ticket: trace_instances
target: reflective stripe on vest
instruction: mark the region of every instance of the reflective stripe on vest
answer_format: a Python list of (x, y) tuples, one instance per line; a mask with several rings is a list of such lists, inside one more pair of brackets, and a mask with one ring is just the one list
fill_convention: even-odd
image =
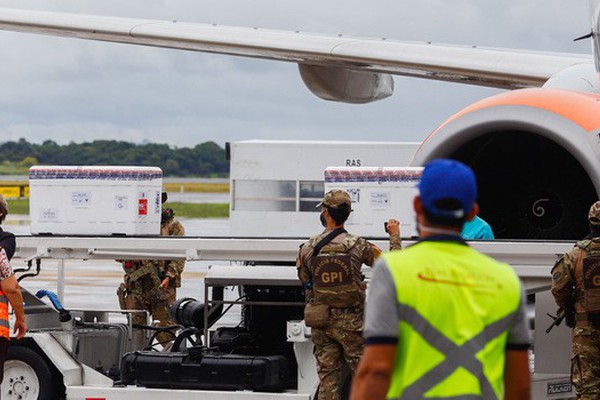
[(389, 399), (414, 400), (422, 399), (469, 400), (491, 400), (501, 398), (506, 344), (509, 328), (513, 322), (520, 305), (521, 290), (518, 278), (510, 266), (499, 263), (465, 245), (453, 242), (424, 241), (399, 252), (390, 252), (383, 256), (395, 283), (399, 317), (399, 338), (391, 385), (387, 395)]
[(470, 395), (447, 397), (436, 397), (436, 399), (469, 400), (474, 399), (481, 400), (482, 398), (487, 400), (497, 399), (497, 396), (483, 370), (483, 364), (476, 358), (476, 354), (485, 348), (487, 343), (507, 330), (514, 317), (513, 313), (488, 326), (481, 332), (465, 343), (459, 346), (451, 341), (432, 325), (412, 307), (405, 305), (400, 305), (399, 310), (402, 319), (413, 327), (414, 331), (422, 336), (428, 343), (446, 356), (445, 360), (429, 371), (416, 381), (406, 388), (399, 399), (414, 400), (425, 399), (425, 393), (452, 374), (458, 367), (462, 367), (477, 377), (481, 386), (481, 395)]
[(0, 337), (10, 338), (9, 314), (8, 309), (8, 299), (1, 290), (0, 293)]

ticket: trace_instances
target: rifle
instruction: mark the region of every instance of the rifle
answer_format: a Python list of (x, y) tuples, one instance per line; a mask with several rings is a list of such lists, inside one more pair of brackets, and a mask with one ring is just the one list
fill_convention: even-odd
[(547, 313), (548, 316), (554, 320), (549, 327), (544, 331), (548, 334), (555, 326), (560, 326), (564, 318), (567, 327), (572, 328), (576, 325), (575, 315), (575, 311), (574, 307), (572, 303), (568, 303), (565, 308), (559, 308), (556, 316), (550, 315), (552, 314)]
[(553, 321), (547, 329), (545, 330), (546, 334), (550, 333), (550, 332), (555, 326), (559, 326), (562, 322), (566, 315), (566, 313), (563, 309), (559, 309), (556, 316), (554, 316), (549, 313), (546, 314), (553, 320)]

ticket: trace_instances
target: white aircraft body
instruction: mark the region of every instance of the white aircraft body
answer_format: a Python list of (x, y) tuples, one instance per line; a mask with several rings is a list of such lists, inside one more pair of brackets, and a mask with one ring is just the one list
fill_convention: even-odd
[(394, 85), (392, 74), (507, 89), (511, 90), (480, 101), (461, 111), (440, 125), (422, 144), (412, 161), (412, 165), (421, 165), (436, 157), (449, 157), (462, 160), (475, 170), (479, 179), (481, 215), (494, 226), (497, 238), (572, 239), (580, 237), (587, 232), (585, 215), (588, 207), (600, 195), (600, 86), (598, 78), (600, 39), (600, 0), (591, 0), (593, 55), (559, 54), (499, 49), (437, 45), (380, 39), (366, 39), (202, 24), (4, 9), (0, 9), (0, 29), (79, 38), (267, 59), (297, 63), (303, 81), (312, 92), (323, 99), (353, 103), (365, 103), (386, 98), (393, 93)]

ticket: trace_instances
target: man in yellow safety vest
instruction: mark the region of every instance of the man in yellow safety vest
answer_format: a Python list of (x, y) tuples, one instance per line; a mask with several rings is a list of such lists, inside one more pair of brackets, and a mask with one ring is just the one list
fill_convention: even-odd
[(497, 262), (469, 247), (460, 236), (463, 224), (476, 213), (477, 186), (473, 171), (459, 161), (438, 159), (426, 165), (413, 203), (419, 226), (419, 241), (405, 250), (384, 254), (376, 264), (368, 295), (364, 330), (365, 348), (352, 388), (351, 399), (470, 399), (492, 400), (497, 399), (530, 400), (530, 381), (528, 356), (529, 338), (525, 314), (524, 293), (518, 277), (509, 265)]

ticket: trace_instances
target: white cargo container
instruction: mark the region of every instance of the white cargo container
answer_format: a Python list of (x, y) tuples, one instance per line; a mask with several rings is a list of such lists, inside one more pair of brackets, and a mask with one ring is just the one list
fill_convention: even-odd
[(350, 167), (403, 166), (408, 166), (420, 143), (380, 142), (302, 141), (249, 140), (229, 143), (228, 148), (231, 165), (230, 172), (231, 186), (230, 219), (231, 232), (232, 236), (257, 237), (307, 237), (322, 229), (315, 206), (322, 198), (324, 194), (323, 173), (328, 166), (338, 165)]
[(325, 191), (336, 189), (346, 190), (351, 196), (353, 210), (346, 224), (348, 230), (360, 235), (370, 237), (379, 237), (385, 235), (383, 223), (391, 218), (399, 220), (401, 224), (401, 237), (417, 237), (415, 215), (413, 208), (413, 199), (417, 192), (416, 186), (420, 180), (423, 171), (423, 167), (380, 167), (376, 168), (366, 167), (353, 168), (341, 167), (330, 167), (325, 170)]
[(31, 233), (37, 235), (49, 234), (58, 235), (158, 235), (160, 231), (162, 170), (156, 167), (94, 166), (33, 166), (29, 171)]

